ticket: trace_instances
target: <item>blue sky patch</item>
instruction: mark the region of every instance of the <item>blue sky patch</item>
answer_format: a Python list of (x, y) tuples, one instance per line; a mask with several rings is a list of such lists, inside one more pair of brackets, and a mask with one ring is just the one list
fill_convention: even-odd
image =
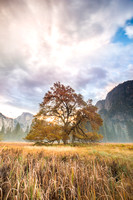
[(126, 34), (125, 29), (126, 26), (133, 26), (133, 18), (131, 19), (126, 21), (125, 26), (124, 27), (120, 27), (117, 31), (113, 38), (112, 37), (112, 41), (110, 42), (115, 43), (122, 43), (123, 45), (127, 45), (131, 43), (133, 43), (133, 39), (129, 38)]
[(131, 19), (126, 21), (126, 25), (133, 25), (133, 18), (131, 18)]

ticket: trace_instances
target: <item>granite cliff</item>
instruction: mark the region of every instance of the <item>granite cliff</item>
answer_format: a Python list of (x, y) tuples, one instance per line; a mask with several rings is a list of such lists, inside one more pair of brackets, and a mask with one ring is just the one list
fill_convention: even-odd
[(104, 141), (111, 142), (133, 142), (133, 81), (131, 80), (120, 84), (107, 94), (107, 96), (105, 100), (98, 101), (96, 105), (98, 109), (98, 112), (101, 116), (103, 120), (103, 125), (100, 130), (100, 133), (104, 135)]
[(11, 141), (18, 141), (16, 140), (20, 141), (20, 140), (22, 141), (23, 139), (27, 134), (29, 132), (33, 117), (34, 116), (30, 113), (24, 113), (26, 112), (22, 113), (23, 114), (14, 119), (13, 118), (9, 118), (5, 116), (1, 113), (0, 114), (0, 140), (2, 137), (2, 140)]
[(25, 130), (30, 127), (32, 122), (33, 116), (31, 113), (23, 112), (21, 115), (14, 119), (14, 121), (15, 127), (17, 123), (19, 123), (21, 127), (23, 130), (23, 131), (27, 131)]
[(9, 118), (5, 116), (1, 113), (0, 114), (0, 132), (3, 128), (5, 132), (6, 131), (10, 128), (12, 131), (14, 128), (14, 120), (11, 118)]

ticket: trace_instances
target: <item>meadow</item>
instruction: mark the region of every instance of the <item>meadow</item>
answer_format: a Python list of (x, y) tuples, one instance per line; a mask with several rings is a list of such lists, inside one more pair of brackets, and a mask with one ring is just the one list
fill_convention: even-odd
[(31, 143), (6, 143), (0, 142), (0, 200), (59, 200), (103, 200), (133, 200), (133, 144), (93, 144), (73, 146), (69, 145), (35, 146)]

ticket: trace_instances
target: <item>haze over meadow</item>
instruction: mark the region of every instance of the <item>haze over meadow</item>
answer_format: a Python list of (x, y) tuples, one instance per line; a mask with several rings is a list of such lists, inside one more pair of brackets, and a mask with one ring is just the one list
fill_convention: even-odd
[(92, 98), (95, 104), (99, 99), (104, 99), (107, 93), (115, 86), (124, 81), (132, 79), (133, 75), (133, 0), (83, 0), (31, 0), (0, 0), (0, 112), (10, 117), (16, 117), (24, 111), (34, 113), (38, 111), (39, 106), (45, 93), (53, 83), (59, 81), (64, 84), (69, 85), (84, 96), (86, 100)]

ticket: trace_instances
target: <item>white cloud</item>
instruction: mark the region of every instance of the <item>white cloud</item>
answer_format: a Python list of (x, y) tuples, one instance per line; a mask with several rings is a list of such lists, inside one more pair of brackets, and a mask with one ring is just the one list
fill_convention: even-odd
[(29, 112), (34, 114), (31, 110), (23, 109), (25, 108), (22, 109), (18, 107), (9, 105), (8, 104), (0, 103), (0, 112), (6, 116), (11, 118), (15, 118), (22, 114), (22, 112)]
[(38, 93), (42, 93), (43, 92), (41, 88), (37, 87), (35, 87), (35, 89)]
[(133, 37), (133, 26), (126, 26), (125, 29), (126, 34), (131, 40)]
[(133, 78), (133, 64), (129, 64), (126, 69), (125, 72), (128, 76), (131, 81)]
[(85, 1), (77, 0), (40, 1), (32, 0), (34, 1), (24, 0), (20, 1), (14, 0), (5, 1), (1, 0), (0, 5), (1, 18), (0, 25), (0, 92), (3, 97), (7, 99), (12, 99), (11, 106), (16, 106), (17, 108), (34, 110), (38, 110), (38, 105), (42, 100), (44, 94), (55, 81), (60, 81), (73, 87), (87, 98), (92, 98), (96, 100), (102, 96), (100, 94), (106, 93), (107, 89), (112, 85), (120, 82), (129, 78), (129, 74), (127, 71), (123, 74), (128, 65), (132, 63), (133, 51), (133, 46), (129, 44), (126, 48), (120, 44), (111, 44), (111, 40), (118, 28), (125, 25), (126, 20), (130, 19), (133, 15), (133, 2), (130, 0), (92, 0), (83, 0)]

